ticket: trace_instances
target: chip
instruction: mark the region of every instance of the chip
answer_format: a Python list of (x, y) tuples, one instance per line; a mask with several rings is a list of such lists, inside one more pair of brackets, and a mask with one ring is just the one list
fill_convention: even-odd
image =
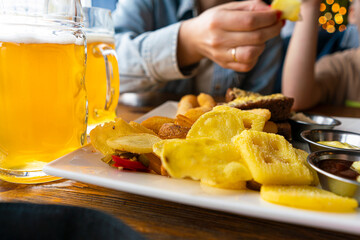
[(281, 11), (282, 13), (281, 17), (282, 19), (286, 19), (292, 21), (298, 21), (299, 19), (300, 12), (301, 2), (300, 0), (274, 0), (271, 5), (271, 8), (277, 10)]
[(272, 203), (284, 205), (298, 208), (334, 212), (351, 212), (356, 211), (358, 204), (356, 200), (352, 198), (344, 197), (339, 196), (331, 192), (314, 187), (310, 186), (275, 186), (262, 186), (260, 192), (261, 198)]
[(316, 186), (319, 184), (319, 179), (316, 170), (311, 167), (307, 161), (307, 158), (309, 154), (305, 151), (299, 149), (295, 149), (295, 151), (299, 160), (304, 163), (304, 165), (308, 168), (310, 172), (313, 177), (313, 183), (312, 181), (311, 185)]
[(130, 124), (129, 125), (138, 130), (139, 130), (140, 133), (146, 133), (156, 135), (156, 133), (150, 129), (147, 128), (136, 122), (132, 121), (128, 123)]
[(252, 177), (247, 167), (241, 157), (240, 153), (234, 145), (218, 141), (211, 138), (196, 138), (198, 139), (174, 140), (164, 140), (154, 145), (157, 150), (153, 150), (160, 155), (161, 160), (164, 167), (167, 171), (169, 175), (175, 178), (184, 178), (188, 177), (195, 180), (199, 180), (203, 183), (210, 186), (227, 188), (244, 187), (245, 181), (252, 179)]
[[(227, 106), (218, 106), (213, 109), (213, 111), (230, 111), (234, 113), (235, 114), (239, 115), (243, 121), (243, 122), (245, 129), (249, 129), (258, 131), (262, 131), (263, 129), (268, 116), (264, 113), (267, 111), (261, 111), (260, 110), (255, 113), (253, 110), (242, 110), (235, 108)], [(263, 115), (259, 113), (261, 112), (264, 114)]]
[(243, 157), (247, 164), (255, 181), (261, 184), (272, 185), (308, 185), (314, 182), (313, 176), (305, 165), (303, 161), (299, 158), (291, 144), (285, 140), (282, 136), (274, 134), (249, 130), (245, 130), (239, 135), (234, 137), (232, 140), (241, 152)]
[(121, 136), (118, 136), (107, 139), (106, 143), (107, 143), (109, 147), (115, 150), (140, 154), (145, 153), (151, 153), (153, 150), (153, 145), (157, 142), (161, 141), (162, 140), (158, 137), (152, 134), (142, 133), (139, 133), (135, 134), (129, 134)]
[(106, 140), (112, 137), (124, 135), (129, 134), (137, 133), (141, 132), (139, 130), (134, 128), (121, 118), (117, 118), (115, 121), (106, 123), (105, 124), (96, 126), (90, 133), (90, 137), (91, 143), (94, 147), (96, 149), (105, 155), (113, 153), (113, 149), (107, 145)]

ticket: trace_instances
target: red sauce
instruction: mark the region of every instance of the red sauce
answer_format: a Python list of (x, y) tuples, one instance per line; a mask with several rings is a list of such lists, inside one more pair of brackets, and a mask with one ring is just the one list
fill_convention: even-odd
[(352, 161), (342, 160), (336, 160), (332, 159), (330, 160), (325, 160), (321, 161), (318, 163), (318, 167), (325, 171), (340, 177), (346, 178), (352, 180), (356, 180), (359, 175), (360, 174), (350, 168), (353, 162)]

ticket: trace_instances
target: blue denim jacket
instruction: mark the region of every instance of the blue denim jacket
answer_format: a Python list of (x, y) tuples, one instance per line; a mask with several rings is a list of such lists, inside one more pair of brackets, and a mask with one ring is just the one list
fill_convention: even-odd
[[(178, 66), (176, 53), (178, 34), (181, 22), (194, 16), (195, 0), (119, 0), (116, 8), (113, 13), (113, 18), (115, 26), (115, 38), (119, 64), (120, 78), (120, 92), (132, 92), (153, 91), (158, 90), (180, 94), (197, 93), (195, 87), (193, 78), (196, 73), (196, 68), (184, 75)], [(281, 48), (282, 48), (280, 36), (267, 42), (265, 50), (253, 70), (246, 73), (241, 73), (228, 69), (224, 69), (215, 63), (210, 95), (224, 96), (228, 87), (238, 87), (243, 89), (267, 94), (272, 92), (276, 75), (280, 67), (281, 59)]]

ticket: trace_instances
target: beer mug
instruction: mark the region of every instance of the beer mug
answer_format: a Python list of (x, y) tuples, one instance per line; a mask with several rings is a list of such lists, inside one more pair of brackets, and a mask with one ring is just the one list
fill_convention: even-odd
[(44, 165), (82, 146), (86, 140), (87, 103), (84, 78), (86, 58), (85, 47), (85, 35), (82, 29), (82, 8), (79, 0), (0, 0), (0, 179), (11, 182), (24, 183), (37, 183), (51, 181), (59, 178), (46, 175), (42, 170)]
[(89, 8), (85, 7), (83, 8), (84, 16), (84, 23), (87, 40), (87, 59), (85, 79), (88, 101), (89, 112), (88, 127), (88, 132), (98, 124), (101, 123), (114, 120), (116, 116), (116, 108), (118, 103), (119, 93), (119, 86), (120, 82), (119, 77), (118, 63), (115, 51), (114, 28), (110, 10), (93, 7)]

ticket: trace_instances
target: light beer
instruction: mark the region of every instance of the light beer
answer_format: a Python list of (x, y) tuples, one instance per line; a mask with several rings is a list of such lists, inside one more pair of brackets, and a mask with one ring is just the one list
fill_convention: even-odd
[(86, 126), (86, 95), (83, 78), (85, 61), (84, 46), (69, 39), (52, 41), (44, 39), (37, 41), (33, 37), (28, 41), (5, 41), (0, 39), (0, 167), (1, 173), (0, 178), (13, 182), (32, 182), (31, 178), (23, 179), (4, 174), (7, 170), (15, 176), (17, 171), (22, 172), (40, 171), (45, 164), (62, 156), (82, 146), (85, 140)]
[(114, 38), (110, 35), (105, 35), (87, 34), (87, 63), (85, 76), (88, 101), (89, 116), (88, 123), (90, 128), (97, 124), (109, 121), (113, 121), (116, 116), (116, 111), (119, 95), (119, 74), (117, 62), (115, 55), (108, 55), (108, 60), (110, 63), (108, 67), (110, 67), (109, 72), (111, 75), (111, 87), (112, 99), (108, 109), (105, 109), (106, 102), (107, 82), (106, 67), (104, 57), (99, 51), (99, 46), (106, 46), (115, 50)]

